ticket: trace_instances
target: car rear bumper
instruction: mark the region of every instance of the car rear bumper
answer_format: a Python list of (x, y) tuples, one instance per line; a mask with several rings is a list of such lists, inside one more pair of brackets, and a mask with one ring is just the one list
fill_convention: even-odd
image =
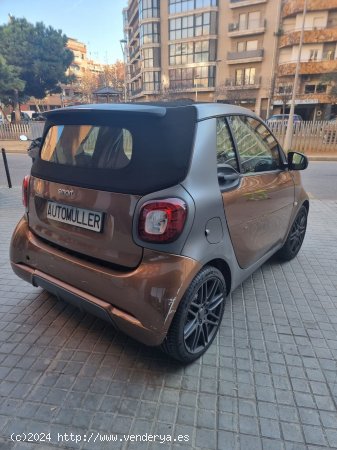
[(10, 250), (10, 257), (13, 270), (19, 277), (36, 286), (40, 286), (60, 298), (111, 323), (116, 327), (146, 345), (159, 345), (165, 338), (174, 314), (185, 291), (200, 268), (200, 264), (193, 259), (145, 249), (141, 264), (136, 269), (125, 272), (92, 263), (54, 247), (43, 241), (30, 231), (26, 220), (24, 217), (17, 226), (13, 234)]

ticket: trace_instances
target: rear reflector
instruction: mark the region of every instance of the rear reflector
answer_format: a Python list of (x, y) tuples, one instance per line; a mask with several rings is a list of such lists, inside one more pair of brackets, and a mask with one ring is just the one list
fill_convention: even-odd
[(30, 176), (28, 175), (26, 175), (23, 180), (22, 185), (22, 201), (23, 205), (26, 209), (27, 211), (28, 207), (28, 192)]
[(187, 206), (181, 199), (175, 198), (169, 198), (167, 199), (155, 200), (145, 203), (140, 210), (140, 215), (138, 225), (138, 230), (139, 236), (142, 240), (150, 242), (167, 243), (172, 242), (177, 239), (183, 230), (186, 219), (187, 211)]

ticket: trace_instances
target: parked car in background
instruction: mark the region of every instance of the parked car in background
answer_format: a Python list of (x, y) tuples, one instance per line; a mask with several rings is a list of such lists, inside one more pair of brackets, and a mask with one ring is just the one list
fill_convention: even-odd
[(261, 119), (249, 110), (232, 105), (210, 104), (173, 105), (167, 104), (95, 104), (48, 111), (41, 147), (32, 166), (31, 174), (23, 180), (23, 200), (26, 212), (13, 233), (10, 254), (12, 268), (19, 277), (105, 320), (134, 338), (148, 345), (159, 346), (172, 357), (185, 363), (198, 359), (209, 347), (216, 336), (221, 323), (227, 295), (275, 253), (283, 260), (292, 260), (300, 250), (306, 230), (309, 201), (301, 183), (299, 171), (305, 169), (308, 163), (306, 156), (296, 152), (285, 153)]
[(46, 117), (44, 113), (42, 113), (34, 112), (32, 115), (32, 120), (35, 121), (46, 121)]
[[(20, 117), (21, 123), (29, 123), (31, 120), (31, 118), (29, 114), (26, 113), (28, 112), (20, 112)], [(15, 120), (15, 114), (13, 111), (11, 114), (7, 116), (9, 123), (13, 123)]]
[[(271, 122), (281, 122), (285, 124), (287, 124), (289, 119), (289, 114), (276, 114), (267, 119), (267, 124)], [(294, 123), (302, 122), (303, 120), (301, 116), (297, 114), (294, 114), (294, 120), (293, 118)]]
[(32, 120), (30, 115), (26, 112), (21, 112), (21, 122), (26, 123), (32, 122), (30, 121)]

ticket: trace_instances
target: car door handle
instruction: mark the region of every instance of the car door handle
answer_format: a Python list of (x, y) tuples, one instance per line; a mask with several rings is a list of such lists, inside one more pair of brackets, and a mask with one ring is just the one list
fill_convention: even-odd
[(226, 183), (224, 182), (236, 181), (239, 177), (240, 175), (238, 173), (226, 174), (222, 173), (218, 173), (218, 176), (219, 182)]

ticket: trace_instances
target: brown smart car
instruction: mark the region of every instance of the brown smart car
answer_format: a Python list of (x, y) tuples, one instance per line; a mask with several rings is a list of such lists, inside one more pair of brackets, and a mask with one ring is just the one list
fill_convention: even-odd
[(263, 122), (250, 111), (235, 106), (215, 104), (172, 105), (168, 104), (138, 104), (110, 105), (104, 104), (66, 108), (48, 112), (39, 155), (35, 158), (30, 175), (23, 181), (23, 200), (26, 212), (14, 231), (10, 253), (13, 270), (23, 279), (107, 321), (134, 338), (148, 345), (161, 347), (172, 357), (185, 362), (193, 361), (205, 352), (215, 338), (224, 312), (226, 295), (276, 252), (285, 260), (293, 259), (300, 249), (305, 235), (309, 202), (301, 183), (299, 171), (307, 167), (307, 157), (293, 151), (286, 157), (277, 141)]

